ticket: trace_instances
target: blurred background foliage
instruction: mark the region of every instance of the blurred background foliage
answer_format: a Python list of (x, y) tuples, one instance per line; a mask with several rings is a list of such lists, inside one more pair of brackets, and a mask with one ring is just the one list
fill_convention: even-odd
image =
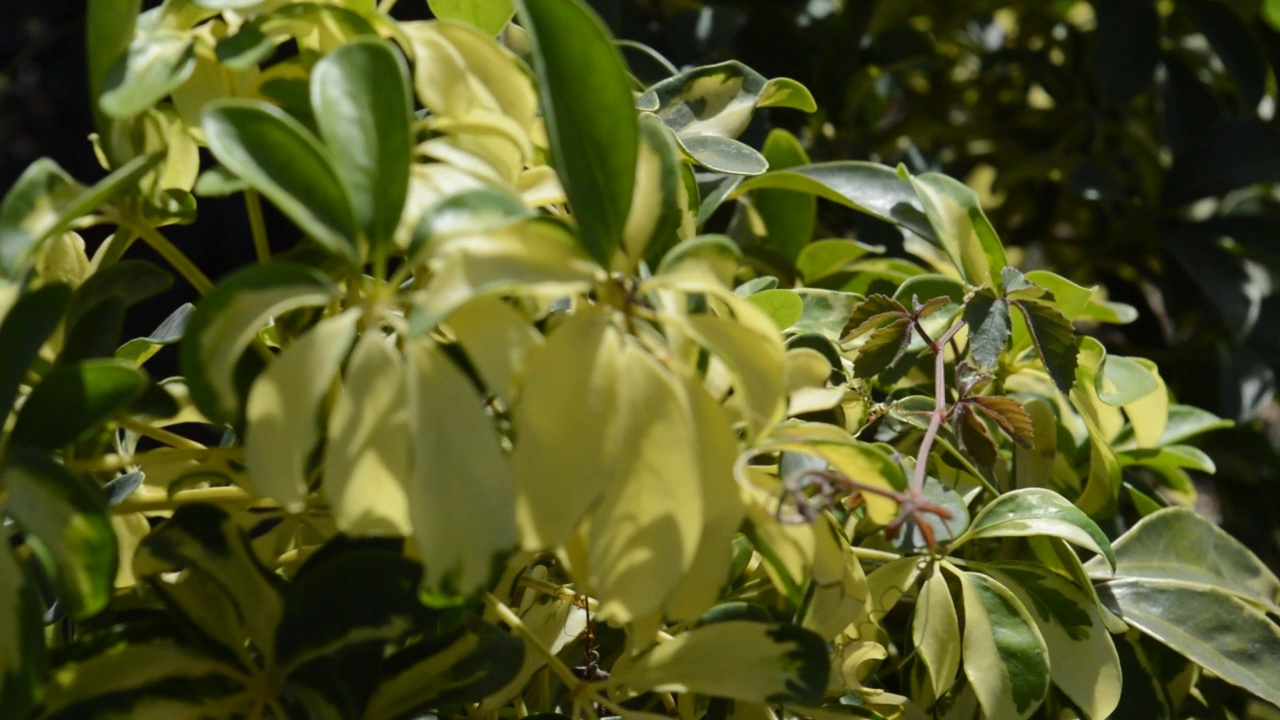
[[(1280, 362), (1280, 295), (1272, 291), (1280, 260), (1280, 125), (1275, 67), (1280, 60), (1280, 0), (723, 0), (591, 0), (618, 36), (649, 46), (679, 68), (736, 58), (764, 75), (796, 78), (812, 90), (820, 110), (811, 116), (783, 109), (760, 115), (743, 139), (760, 148), (771, 126), (795, 132), (813, 161), (853, 159), (905, 164), (913, 173), (935, 170), (963, 179), (979, 191), (990, 219), (1022, 269), (1050, 268), (1083, 284), (1102, 283), (1114, 299), (1137, 307), (1138, 317), (1129, 325), (1092, 328), (1115, 353), (1152, 357), (1178, 398), (1238, 421), (1237, 427), (1210, 435), (1205, 448), (1218, 464), (1218, 475), (1170, 500), (1195, 504), (1280, 569), (1280, 408), (1274, 399)], [(84, 77), (83, 0), (6, 0), (0, 3), (0, 188), (7, 188), (30, 161), (47, 154), (85, 181), (101, 175), (85, 142), (91, 123)], [(248, 232), (240, 207), (202, 201), (200, 233), (174, 237), (214, 276), (251, 260), (227, 254), (218, 238)], [(846, 209), (820, 203), (815, 237), (844, 237), (884, 246), (890, 255), (904, 253), (897, 231)], [(755, 262), (784, 277), (793, 272), (784, 256), (761, 241), (739, 211), (727, 206), (713, 221), (739, 239)], [(145, 331), (184, 298), (163, 296), (130, 320)], [(662, 78), (664, 67), (633, 47), (626, 50), (642, 82)], [(424, 0), (400, 0), (396, 14), (425, 15)]]

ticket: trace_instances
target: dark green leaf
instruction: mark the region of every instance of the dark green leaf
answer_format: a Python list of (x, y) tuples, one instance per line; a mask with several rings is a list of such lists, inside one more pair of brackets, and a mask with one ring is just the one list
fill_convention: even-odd
[(1031, 715), (1043, 700), (1049, 688), (1050, 670), (1045, 642), (1026, 609), (1008, 589), (988, 576), (972, 572), (960, 572), (951, 567), (962, 587), (965, 619), (963, 637), (964, 671), (974, 689), (986, 718), (1025, 718)]
[(1093, 61), (1091, 65), (1094, 84), (1103, 107), (1122, 108), (1135, 96), (1153, 86), (1156, 66), (1159, 57), (1160, 21), (1155, 4), (1149, 0), (1096, 0), (1092, 3), (1097, 20)]
[(969, 329), (970, 355), (980, 368), (994, 368), (1011, 335), (1011, 321), (1008, 301), (988, 289), (982, 289), (973, 295), (965, 306), (964, 317)]
[(657, 83), (644, 94), (637, 103), (640, 109), (657, 113), (664, 122), (682, 137), (707, 134), (731, 138), (738, 137), (749, 124), (754, 108), (769, 106), (796, 108), (811, 112), (816, 109), (813, 98), (801, 84), (786, 78), (769, 80), (740, 62), (730, 61), (692, 68)]
[(860, 348), (854, 363), (854, 376), (860, 378), (874, 377), (891, 366), (904, 356), (911, 343), (913, 335), (911, 321), (904, 318), (898, 318), (873, 333)]
[(281, 110), (262, 101), (244, 100), (219, 100), (209, 104), (204, 111), (202, 123), (210, 149), (220, 162), (268, 198), (311, 237), (331, 252), (353, 262), (359, 257), (355, 244), (358, 222), (332, 159), (311, 133), (296, 120)]
[(188, 324), (180, 349), (180, 363), (195, 405), (212, 421), (230, 421), (239, 414), (240, 404), (236, 382), (236, 370), (240, 356), (272, 317), (291, 310), (325, 304), (340, 292), (330, 280), (310, 267), (282, 261), (243, 269), (225, 278), (197, 305)]
[(1280, 628), (1256, 607), (1238, 598), (1204, 585), (1126, 578), (1102, 583), (1097, 587), (1098, 595), (1105, 607), (1128, 623), (1230, 683), (1241, 687), (1273, 704), (1280, 704)]
[(374, 257), (384, 257), (390, 249), (391, 237), (399, 221), (407, 192), (412, 151), (410, 123), (412, 109), (408, 70), (403, 59), (385, 40), (357, 39), (342, 46), (320, 59), (311, 71), (311, 101), (320, 135), (329, 151), (334, 167), (345, 187), (358, 223), (364, 231)]
[(877, 163), (854, 161), (844, 161), (812, 164), (804, 167), (771, 172), (746, 180), (729, 195), (734, 198), (746, 192), (762, 189), (781, 189), (809, 193), (830, 200), (888, 222), (900, 225), (927, 239), (936, 237), (925, 215), (919, 199), (909, 182), (899, 177), (892, 169)]
[(277, 662), (295, 667), (320, 658), (371, 645), (379, 648), (421, 627), (431, 614), (418, 600), (418, 588), (422, 579), (422, 566), (396, 553), (378, 550), (360, 549), (333, 557), (306, 572), (290, 588), (276, 637)]
[(1071, 323), (1059, 312), (1047, 304), (1033, 300), (1020, 300), (1009, 303), (1019, 310), (1026, 322), (1037, 354), (1053, 381), (1063, 392), (1067, 392), (1074, 382), (1077, 363), (1076, 335)]
[[(146, 536), (134, 557), (134, 571), (141, 577), (150, 577), (183, 569), (200, 576), (207, 587), (230, 598), (239, 623), (245, 628), (256, 649), (269, 659), (274, 658), (274, 640), (283, 609), (283, 581), (264, 567), (258, 559), (244, 532), (223, 509), (208, 504), (184, 504), (163, 524)], [(211, 601), (207, 592), (202, 596), (189, 594), (185, 596), (189, 602), (203, 604)], [(184, 611), (194, 617), (200, 617), (202, 610), (197, 607)], [(156, 588), (162, 588), (166, 583), (157, 579)]]
[(559, 0), (518, 0), (516, 5), (532, 49), (543, 112), (554, 161), (589, 252), (601, 265), (608, 266), (623, 234), (632, 197), (638, 146), (638, 129), (624, 61), (612, 43), (605, 25), (583, 2)]
[(11, 552), (7, 531), (0, 528), (0, 705), (16, 717), (24, 717), (44, 683), (47, 666), (44, 637), (42, 627), (43, 603), (30, 574), (26, 572)]
[(988, 505), (977, 515), (963, 536), (957, 539), (954, 548), (972, 539), (987, 537), (1028, 537), (1040, 535), (1054, 536), (1103, 556), (1111, 566), (1116, 564), (1116, 556), (1106, 536), (1094, 521), (1059, 494), (1043, 488), (1026, 488), (1004, 494)]
[(59, 325), (69, 305), (72, 293), (67, 285), (56, 284), (42, 287), (19, 297), (0, 323), (0, 348), (5, 348), (0, 354), (0, 416), (7, 416), (12, 407), (19, 388), (29, 368), (47, 339)]
[(874, 294), (867, 297), (849, 316), (846, 326), (850, 330), (846, 333), (845, 338), (854, 338), (878, 328), (891, 321), (904, 320), (909, 319), (910, 314), (902, 304), (894, 299), (882, 294)]
[(129, 118), (153, 106), (190, 77), (196, 66), (193, 39), (185, 34), (157, 34), (136, 36), (106, 75), (98, 103), (102, 112), (113, 118)]
[(1187, 273), (1210, 302), (1237, 342), (1250, 334), (1260, 318), (1263, 302), (1271, 292), (1270, 276), (1258, 266), (1218, 246), (1216, 233), (1195, 227), (1176, 227), (1165, 234), (1163, 243), (1168, 252)]
[(169, 288), (173, 279), (169, 272), (151, 262), (140, 260), (121, 260), (98, 270), (88, 277), (75, 291), (67, 317), (68, 326), (72, 328), (86, 311), (108, 297), (117, 296), (123, 299), (126, 307), (151, 297)]
[(26, 540), (49, 575), (55, 579), (59, 599), (67, 603), (74, 618), (88, 618), (105, 608), (111, 597), (116, 572), (117, 554), (116, 539), (107, 515), (105, 499), (98, 489), (39, 451), (16, 447), (9, 452), (1, 483), (8, 491), (7, 513), (26, 531)]
[(708, 170), (722, 174), (752, 176), (764, 173), (770, 166), (765, 157), (749, 146), (734, 139), (716, 135), (698, 135), (678, 138), (679, 143), (693, 160)]
[(996, 396), (980, 396), (969, 399), (973, 410), (980, 412), (997, 424), (1007, 435), (1025, 448), (1031, 448), (1034, 442), (1034, 431), (1031, 418), (1021, 403), (1011, 398)]
[(57, 367), (34, 388), (24, 404), (10, 435), (10, 443), (15, 446), (34, 446), (52, 450), (79, 439), (119, 412), (144, 392), (148, 382), (146, 374), (126, 361), (111, 359), (94, 359)]
[[(809, 194), (792, 191), (763, 189), (752, 194), (752, 204), (764, 223), (767, 234), (766, 242), (794, 263), (813, 236), (816, 212), (816, 198)], [(762, 153), (770, 169), (781, 170), (809, 164), (809, 158), (800, 142), (792, 135), (784, 130), (775, 129), (767, 136)], [(847, 248), (858, 248), (857, 243), (844, 243)]]
[(386, 718), (401, 717), (430, 708), (466, 702), (475, 702), (501, 689), (517, 675), (523, 662), (524, 642), (488, 625), (474, 623), (447, 634), (422, 641), (394, 654), (387, 660), (384, 678), (371, 699), (365, 713), (366, 718)]
[(712, 191), (706, 194), (699, 206), (695, 224), (700, 229), (716, 210), (731, 196), (735, 196), (734, 192), (745, 178), (740, 175), (732, 175), (722, 178)]

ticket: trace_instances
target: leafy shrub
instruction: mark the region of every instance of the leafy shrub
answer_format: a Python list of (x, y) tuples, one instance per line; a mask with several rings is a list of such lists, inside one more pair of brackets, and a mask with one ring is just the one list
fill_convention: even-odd
[[(905, 717), (1173, 715), (1216, 703), (1200, 679), (1210, 676), (1278, 702), (1280, 581), (1240, 544), (1142, 480), (1178, 489), (1213, 463), (1185, 441), (1224, 423), (1209, 413), (1173, 402), (1153, 362), (1112, 354), (1072, 324), (1119, 321), (1132, 310), (1050, 271), (1014, 268), (972, 190), (947, 176), (853, 161), (810, 164), (795, 137), (778, 130), (757, 150), (737, 139), (760, 108), (815, 108), (804, 86), (729, 62), (687, 70), (643, 87), (596, 16), (576, 0), (520, 1), (518, 29), (502, 3), (433, 3), (443, 21), (401, 22), (369, 3), (173, 1), (139, 15), (136, 1), (106, 0), (91, 6), (89, 49), (99, 127), (96, 148), (110, 175), (87, 188), (49, 161), (33, 164), (0, 204), (0, 407), (6, 407), (1, 481), (9, 546), (0, 555), (0, 706), (7, 716), (380, 717), (456, 716)], [(259, 262), (213, 282), (161, 232), (166, 225), (196, 221), (197, 197), (242, 194)], [(146, 337), (119, 342), (123, 314), (173, 281), (167, 269), (123, 256), (140, 239), (203, 296)], [(898, 227), (912, 261), (854, 241), (813, 237), (818, 197)], [(795, 268), (785, 279), (762, 273), (731, 238), (699, 230), (724, 203), (737, 203)], [(302, 241), (273, 256), (262, 220), (264, 197), (299, 228)], [(183, 376), (155, 381), (144, 366), (176, 343)], [(91, 258), (78, 231), (94, 225), (113, 230)]]

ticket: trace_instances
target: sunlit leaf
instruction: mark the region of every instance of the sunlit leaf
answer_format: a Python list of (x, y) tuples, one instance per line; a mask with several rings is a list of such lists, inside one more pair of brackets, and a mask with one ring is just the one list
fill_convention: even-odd
[(140, 35), (134, 39), (104, 78), (101, 94), (97, 96), (101, 111), (114, 118), (126, 118), (136, 115), (157, 103), (185, 81), (195, 69), (194, 41), (186, 34), (155, 33)]
[(961, 647), (957, 640), (961, 635), (954, 601), (941, 570), (935, 567), (931, 574), (921, 585), (912, 621), (912, 641), (928, 669), (932, 691), (935, 697), (942, 697), (955, 682), (960, 666)]
[(778, 327), (780, 331), (792, 326), (802, 317), (805, 307), (803, 300), (793, 291), (781, 289), (772, 289), (763, 291), (749, 296), (748, 300), (766, 312)]
[(490, 37), (494, 37), (504, 28), (514, 15), (514, 6), (512, 0), (429, 0), (428, 4), (436, 18), (467, 23), (475, 27)]
[[(553, 160), (567, 193), (589, 254), (607, 267), (623, 235), (632, 197), (637, 157), (638, 129), (623, 58), (612, 44), (604, 24), (585, 4), (555, 0), (517, 0), (516, 6), (530, 42)], [(591, 93), (580, 92), (583, 87), (593, 88)]]
[(724, 174), (752, 176), (763, 173), (770, 167), (767, 159), (753, 148), (746, 144), (730, 138), (717, 135), (696, 135), (678, 138), (681, 147), (696, 163), (711, 171)]
[(246, 416), (245, 458), (254, 490), (260, 495), (274, 499), (290, 513), (302, 512), (306, 505), (308, 460), (321, 436), (320, 413), (335, 381), (339, 368), (354, 340), (359, 312), (350, 311), (322, 321), (287, 347), (256, 380), (248, 397), (245, 410)]
[(655, 113), (682, 138), (700, 136), (738, 137), (748, 125), (755, 110), (762, 100), (772, 100), (775, 104), (791, 106), (804, 89), (797, 83), (769, 85), (764, 77), (742, 63), (732, 60), (716, 64), (692, 68), (655, 84), (636, 102), (639, 108)]
[(413, 471), (407, 488), (416, 544), (426, 567), (425, 586), (467, 594), (481, 588), (487, 580), (495, 555), (516, 546), (515, 515), (516, 497), (513, 476), (491, 419), (485, 412), (483, 400), (467, 376), (436, 345), (424, 340), (412, 344), (405, 353), (409, 372), (408, 394), (411, 398), (409, 424)]
[(329, 418), (324, 463), (323, 493), (329, 501), (338, 530), (353, 536), (411, 535), (409, 489), (411, 456), (409, 391), (405, 379), (405, 365), (393, 339), (375, 330), (367, 332), (356, 342)]
[(803, 332), (818, 333), (833, 341), (841, 340), (850, 314), (863, 298), (857, 294), (832, 290), (809, 288), (798, 288), (793, 291), (802, 300), (802, 314), (793, 324), (795, 330)]
[[(814, 229), (816, 209), (816, 198), (806, 193), (783, 190), (765, 190), (752, 193), (752, 205), (765, 224), (767, 244), (794, 262), (803, 251), (812, 238)], [(809, 158), (799, 140), (785, 130), (773, 129), (765, 140), (762, 153), (770, 168), (777, 170), (809, 165)], [(845, 242), (843, 248), (859, 248), (857, 243)]]
[[(142, 0), (104, 0), (100, 2), (86, 4), (85, 28), (86, 40), (89, 97), (96, 98), (101, 96), (108, 74), (118, 59), (127, 49), (135, 36), (135, 26), (142, 7)], [(113, 147), (112, 138), (113, 122), (95, 103), (90, 103), (96, 129), (108, 151)], [(113, 162), (120, 159), (112, 157)]]
[(1096, 389), (1100, 400), (1114, 406), (1124, 406), (1138, 401), (1155, 391), (1160, 386), (1153, 371), (1132, 358), (1108, 354), (1095, 378)]
[(1106, 537), (1096, 523), (1074, 505), (1053, 491), (1040, 488), (1028, 488), (1010, 492), (1002, 495), (979, 512), (966, 532), (952, 546), (958, 546), (970, 540), (987, 537), (1025, 537), (1039, 535), (1055, 536), (1103, 556), (1114, 567), (1116, 563), (1116, 555)]
[(786, 392), (783, 375), (783, 346), (778, 335), (766, 336), (741, 322), (709, 315), (697, 315), (689, 318), (689, 324), (699, 342), (719, 357), (737, 378), (736, 389), (748, 413), (747, 419), (753, 436), (781, 420), (786, 404)]
[(495, 298), (480, 298), (467, 304), (449, 317), (448, 325), (488, 390), (509, 406), (513, 404), (530, 359), (544, 344), (543, 336), (536, 330), (530, 319), (510, 304)]
[(621, 681), (638, 690), (699, 693), (749, 702), (770, 703), (786, 702), (811, 706), (819, 704), (827, 681), (829, 662), (825, 644), (818, 635), (793, 625), (778, 625), (740, 621), (726, 621), (695, 628), (653, 648), (622, 667), (615, 666), (615, 681)]
[(84, 620), (105, 608), (111, 597), (117, 564), (117, 543), (107, 514), (105, 499), (99, 490), (85, 479), (74, 474), (45, 454), (35, 450), (15, 449), (9, 451), (0, 484), (8, 491), (5, 511), (25, 532), (26, 541), (45, 570), (53, 579), (60, 600), (66, 602), (73, 617)]
[(811, 283), (822, 278), (844, 270), (846, 266), (869, 253), (883, 252), (883, 247), (867, 245), (861, 242), (842, 239), (824, 239), (811, 242), (801, 248), (795, 260), (796, 269), (807, 283)]
[(230, 420), (237, 415), (239, 407), (235, 376), (240, 357), (259, 332), (275, 315), (303, 307), (323, 305), (337, 295), (338, 289), (330, 280), (310, 267), (286, 262), (274, 262), (265, 265), (246, 268), (228, 276), (197, 304), (180, 347), (180, 363), (195, 403), (210, 420)]
[(897, 318), (889, 324), (874, 331), (862, 345), (854, 362), (854, 376), (860, 378), (874, 377), (894, 364), (904, 356), (912, 341), (913, 333), (911, 322), (908, 318)]
[(965, 621), (963, 636), (964, 671), (987, 718), (1027, 718), (1038, 708), (1048, 691), (1050, 682), (1050, 665), (1045, 641), (1026, 609), (1007, 588), (987, 576), (972, 572), (961, 572), (944, 564), (958, 581), (962, 589)]
[(957, 268), (971, 285), (993, 284), (998, 286), (1002, 270), (1007, 264), (1002, 246), (983, 210), (974, 191), (955, 179), (934, 172), (911, 177), (910, 181), (933, 228), (936, 236)]
[(623, 247), (632, 265), (647, 255), (652, 256), (655, 250), (659, 250), (657, 257), (678, 240), (677, 234), (682, 222), (682, 216), (687, 210), (688, 200), (684, 186), (679, 151), (671, 134), (656, 116), (646, 113), (639, 118), (638, 156), (636, 162), (636, 176), (630, 206), (623, 237)]

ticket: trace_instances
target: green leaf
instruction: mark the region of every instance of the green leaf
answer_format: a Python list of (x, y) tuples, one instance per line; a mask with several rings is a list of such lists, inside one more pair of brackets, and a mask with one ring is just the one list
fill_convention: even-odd
[(524, 660), (524, 644), (520, 639), (487, 625), (473, 623), (446, 634), (419, 642), (391, 656), (386, 662), (383, 678), (365, 710), (364, 718), (412, 717), (427, 709), (479, 701), (506, 686), (518, 673)]
[[(1280, 613), (1280, 579), (1246, 547), (1223, 530), (1189, 509), (1171, 506), (1143, 518), (1115, 543), (1115, 577), (1139, 581), (1183, 585), (1236, 596), (1275, 613)], [(1106, 578), (1107, 572), (1092, 561), (1086, 566), (1094, 578)]]
[(385, 41), (374, 39), (356, 39), (323, 56), (310, 72), (311, 102), (320, 136), (327, 148), (338, 176), (345, 188), (357, 221), (364, 231), (373, 257), (385, 257), (391, 248), (391, 237), (399, 222), (408, 189), (412, 144), (410, 135), (411, 103), (408, 70), (402, 57)]
[[(239, 675), (236, 668), (171, 640), (149, 640), (137, 643), (120, 642), (91, 657), (61, 666), (45, 698), (45, 711), (51, 714), (66, 713), (65, 717), (97, 715), (103, 710), (104, 699), (143, 695), (148, 688), (219, 675), (225, 680)], [(134, 714), (130, 717), (192, 717), (185, 714), (144, 715)], [(139, 697), (128, 708), (134, 713), (139, 711), (138, 702), (149, 702)], [(166, 709), (173, 714), (176, 705)]]
[[(752, 193), (752, 204), (764, 223), (766, 231), (766, 244), (776, 250), (795, 263), (813, 236), (816, 214), (816, 198), (809, 194), (792, 191), (763, 189)], [(763, 155), (769, 167), (776, 171), (810, 164), (809, 158), (800, 142), (790, 133), (781, 129), (773, 129), (767, 137), (763, 149)], [(841, 247), (845, 249), (860, 247), (856, 242), (842, 242)]]
[(382, 550), (365, 548), (351, 550), (307, 565), (290, 586), (275, 641), (278, 664), (292, 668), (361, 647), (379, 647), (397, 640), (423, 625), (433, 614), (417, 599), (423, 566), (399, 554)]
[(635, 185), (624, 233), (623, 248), (633, 266), (643, 258), (659, 258), (680, 239), (678, 234), (689, 210), (689, 199), (684, 184), (679, 151), (671, 133), (656, 116), (645, 112), (639, 119), (639, 141)]
[(205, 593), (184, 595), (185, 599), (197, 607), (180, 609), (188, 616), (202, 617), (202, 609), (214, 602), (211, 593), (229, 602), (236, 622), (248, 635), (240, 641), (248, 639), (269, 664), (274, 658), (274, 641), (283, 610), (283, 581), (264, 567), (255, 554), (244, 531), (226, 511), (214, 505), (192, 503), (181, 505), (170, 518), (144, 538), (134, 558), (134, 571), (140, 577), (152, 577), (154, 587), (159, 590), (170, 584), (157, 576), (184, 569), (200, 578), (200, 584), (207, 589)]
[(119, 343), (119, 335), (127, 308), (170, 288), (173, 279), (169, 272), (150, 262), (138, 260), (122, 260), (95, 271), (76, 289), (67, 316), (63, 347), (58, 362), (65, 363), (86, 358), (111, 355)]
[[(884, 251), (883, 247), (864, 244), (855, 240), (837, 239), (825, 239), (811, 242), (803, 246), (795, 259), (796, 269), (807, 283), (812, 283), (820, 279), (842, 271), (850, 264), (869, 253), (879, 253)], [(757, 191), (757, 196), (763, 195), (766, 191)]]
[(308, 487), (308, 462), (321, 436), (320, 415), (341, 365), (354, 341), (359, 310), (352, 310), (323, 320), (288, 346), (259, 376), (251, 389), (246, 402), (245, 460), (254, 493), (277, 501), (288, 513), (300, 513), (305, 510)]
[(985, 215), (974, 191), (958, 181), (938, 173), (926, 173), (909, 179), (942, 247), (965, 279), (972, 285), (990, 284), (1000, 290), (1001, 271), (1007, 264), (1002, 245)]
[(139, 365), (143, 364), (164, 346), (174, 344), (181, 340), (194, 307), (191, 303), (184, 303), (172, 313), (153, 331), (149, 335), (128, 341), (117, 349), (115, 356)]
[(763, 174), (769, 167), (767, 159), (757, 151), (746, 144), (730, 138), (717, 135), (698, 135), (692, 136), (676, 137), (687, 155), (704, 168), (722, 174), (751, 176)]
[(872, 294), (860, 303), (849, 316), (846, 326), (850, 329), (845, 337), (854, 338), (900, 320), (910, 320), (910, 313), (899, 301), (882, 294)]
[(0, 705), (20, 717), (26, 715), (44, 684), (48, 665), (43, 632), (43, 602), (30, 574), (22, 567), (12, 553), (7, 531), (0, 530), (0, 641)]
[(1067, 318), (1047, 304), (1033, 300), (1019, 300), (1008, 303), (1021, 313), (1029, 330), (1034, 348), (1043, 365), (1058, 388), (1067, 393), (1074, 382), (1077, 363), (1076, 333)]
[(1180, 443), (1198, 435), (1215, 430), (1234, 426), (1234, 422), (1219, 417), (1209, 412), (1190, 405), (1172, 405), (1169, 410), (1169, 417), (1163, 433), (1156, 445), (1163, 446)]
[(1041, 488), (1026, 488), (1004, 494), (985, 507), (974, 519), (966, 532), (953, 544), (953, 548), (973, 539), (992, 537), (1027, 537), (1039, 535), (1055, 536), (1103, 556), (1114, 567), (1117, 557), (1106, 537), (1096, 523), (1063, 497), (1052, 491)]
[(636, 102), (640, 109), (654, 112), (683, 139), (704, 134), (736, 139), (746, 128), (755, 108), (767, 103), (774, 106), (793, 107), (812, 111), (814, 106), (812, 98), (800, 83), (787, 79), (768, 80), (742, 63), (732, 60), (716, 64), (692, 68), (655, 84)]
[(431, 205), (421, 216), (414, 231), (407, 253), (411, 263), (419, 260), (419, 253), (426, 247), (441, 243), (444, 238), (474, 234), (482, 234), (503, 228), (520, 221), (534, 217), (534, 213), (512, 194), (494, 188), (484, 187), (452, 194)]
[(615, 665), (613, 679), (639, 691), (698, 693), (754, 703), (786, 703), (816, 707), (821, 702), (829, 672), (829, 661), (825, 642), (815, 633), (793, 625), (779, 625), (732, 620), (697, 627), (651, 649), (633, 660), (625, 659)]
[(797, 331), (818, 333), (833, 341), (839, 341), (844, 332), (845, 325), (851, 313), (863, 299), (859, 294), (830, 290), (807, 288), (799, 288), (792, 291), (801, 299), (803, 311), (799, 319), (795, 321), (794, 326)]
[(162, 155), (146, 155), (133, 159), (87, 189), (51, 160), (41, 159), (29, 166), (9, 190), (0, 206), (0, 271), (9, 276), (19, 276), (27, 270), (33, 253), (41, 241), (66, 230), (73, 221), (95, 210), (118, 194), (134, 187), (138, 180), (160, 161)]
[(910, 183), (899, 177), (891, 168), (875, 163), (855, 161), (841, 161), (815, 164), (791, 169), (774, 171), (746, 180), (730, 193), (729, 199), (735, 198), (746, 192), (762, 189), (790, 190), (812, 194), (894, 224), (900, 225), (927, 239), (935, 237), (918, 198)]
[(72, 292), (68, 286), (60, 284), (44, 286), (21, 296), (0, 320), (0, 344), (5, 350), (0, 356), (0, 417), (7, 417), (28, 370), (44, 343), (58, 326), (69, 305)]
[[(476, 390), (470, 379), (432, 342), (423, 337), (406, 348), (409, 406), (409, 439), (412, 449), (411, 473), (407, 487), (414, 539), (426, 568), (425, 587), (469, 595), (485, 586), (496, 556), (516, 546), (515, 515), (515, 481), (492, 420), (486, 412), (484, 399)], [(441, 417), (440, 408), (450, 408), (447, 420)]]
[(1131, 358), (1109, 354), (1104, 357), (1102, 366), (1095, 376), (1095, 385), (1099, 398), (1105, 403), (1115, 406), (1123, 406), (1132, 404), (1154, 392), (1159, 388), (1159, 382), (1153, 371)]
[(921, 585), (912, 620), (912, 641), (928, 669), (933, 696), (942, 697), (954, 684), (960, 666), (961, 646), (955, 641), (962, 636), (953, 598), (941, 571), (936, 566), (930, 575)]
[(1216, 465), (1210, 456), (1199, 449), (1189, 445), (1174, 445), (1160, 448), (1132, 450), (1118, 453), (1117, 458), (1123, 468), (1133, 465), (1158, 468), (1165, 467), (1190, 469), (1209, 474), (1216, 473)]
[(781, 331), (790, 327), (800, 320), (805, 310), (805, 303), (795, 291), (782, 289), (771, 289), (748, 296), (747, 300), (767, 313)]
[(229, 422), (239, 413), (240, 402), (236, 384), (236, 368), (241, 355), (272, 317), (291, 310), (325, 304), (338, 295), (339, 290), (329, 279), (310, 267), (286, 262), (273, 262), (269, 264), (242, 269), (224, 279), (197, 304), (180, 347), (180, 364), (195, 404), (209, 420)]
[[(102, 0), (101, 2), (87, 3), (84, 25), (87, 39), (88, 83), (90, 97), (95, 99), (101, 96), (108, 74), (118, 59), (127, 49), (135, 36), (135, 25), (142, 8), (142, 0)], [(112, 141), (113, 122), (99, 107), (96, 101), (89, 103), (93, 112), (96, 130), (101, 138), (101, 145), (109, 152), (118, 145)], [(118, 164), (120, 159), (109, 155), (114, 164)]]
[(1120, 661), (1114, 644), (1102, 620), (1094, 600), (1073, 583), (1040, 565), (1014, 561), (1004, 561), (983, 567), (985, 571), (1011, 591), (1029, 612), (1046, 643), (1052, 680), (1088, 717), (1100, 719), (1110, 717), (1119, 702), (1122, 683)]
[(1254, 605), (1207, 585), (1175, 583), (1148, 579), (1123, 578), (1097, 585), (1098, 594), (1105, 607), (1129, 624), (1230, 683), (1241, 687), (1273, 704), (1280, 704), (1280, 628)]
[(313, 239), (328, 250), (351, 262), (359, 258), (355, 242), (359, 225), (341, 178), (329, 154), (303, 125), (280, 109), (261, 101), (247, 100), (219, 100), (207, 104), (202, 116), (202, 124), (209, 147), (217, 160), (268, 198), (288, 217)]
[(1011, 321), (1008, 301), (986, 288), (974, 294), (965, 307), (964, 318), (968, 326), (970, 342), (970, 354), (980, 368), (995, 368), (1000, 355), (1004, 350), (1011, 334)]
[(8, 453), (7, 463), (0, 478), (8, 493), (6, 512), (25, 531), (27, 541), (49, 576), (53, 577), (59, 598), (68, 604), (72, 618), (81, 619), (91, 617), (106, 607), (112, 594), (117, 562), (117, 544), (106, 509), (105, 498), (97, 488), (39, 451), (16, 447)]
[(496, 37), (514, 16), (514, 5), (512, 0), (428, 0), (428, 5), (435, 16), (440, 19), (466, 23), (475, 27), (490, 37)]
[(555, 167), (564, 186), (588, 251), (602, 265), (608, 267), (623, 235), (633, 192), (639, 138), (624, 60), (611, 41), (607, 29), (595, 13), (578, 0), (517, 0), (516, 5), (531, 46), (545, 121)]
[(196, 66), (193, 38), (187, 33), (161, 33), (139, 35), (135, 38), (105, 76), (98, 102), (101, 111), (112, 118), (129, 118), (152, 107), (190, 77)]
[(905, 318), (897, 318), (887, 325), (876, 330), (862, 345), (854, 362), (854, 376), (858, 378), (868, 378), (876, 376), (890, 367), (904, 356), (911, 343), (913, 336), (911, 321)]
[(696, 340), (720, 358), (736, 378), (736, 395), (740, 398), (746, 412), (749, 435), (753, 436), (779, 422), (785, 413), (786, 391), (783, 373), (783, 360), (784, 348), (779, 335), (764, 335), (758, 327), (744, 323), (740, 314), (734, 321), (711, 315), (697, 315), (689, 318), (689, 329)]
[(769, 79), (756, 103), (756, 107), (782, 107), (795, 109), (810, 113), (817, 111), (817, 104), (809, 90), (803, 84), (789, 78), (781, 77)]
[(963, 637), (964, 670), (987, 718), (1028, 718), (1043, 701), (1050, 685), (1050, 666), (1044, 639), (1025, 608), (1007, 588), (985, 575), (961, 571), (944, 564), (959, 581), (963, 594), (965, 623)]
[(126, 361), (111, 359), (94, 359), (57, 367), (34, 388), (24, 404), (10, 436), (12, 446), (30, 446), (53, 450), (77, 440), (94, 430), (103, 422), (122, 410), (146, 390), (148, 379), (145, 373)]

